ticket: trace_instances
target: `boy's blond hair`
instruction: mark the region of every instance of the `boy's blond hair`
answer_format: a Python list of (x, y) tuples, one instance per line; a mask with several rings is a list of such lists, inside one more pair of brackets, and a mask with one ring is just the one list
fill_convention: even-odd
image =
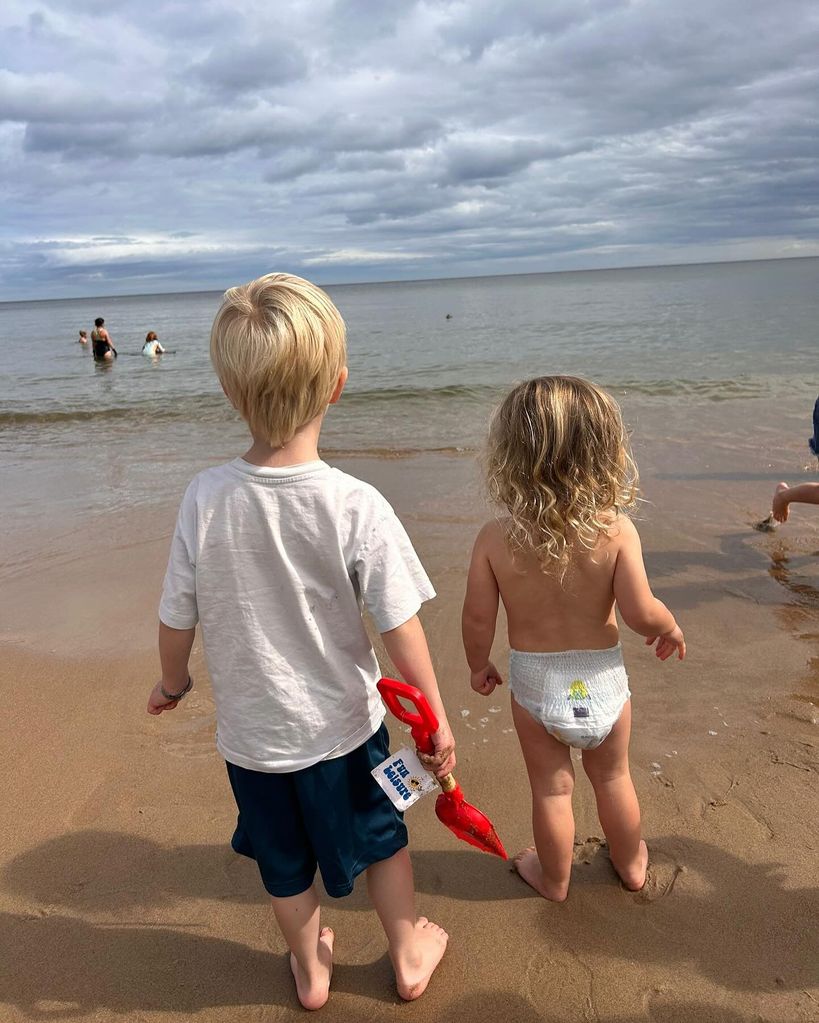
[(257, 437), (276, 447), (284, 445), (305, 425), (322, 412), (327, 405), (346, 361), (346, 331), (344, 321), (327, 294), (307, 280), (285, 273), (272, 273), (227, 291), (213, 324), (210, 339), (211, 359), (224, 390)]
[(521, 383), (509, 393), (493, 415), (486, 455), (487, 484), (492, 499), (508, 510), (507, 540), (512, 550), (534, 552), (543, 570), (565, 575), (573, 550), (593, 550), (611, 525), (611, 512), (623, 511), (638, 500), (638, 476), (618, 404), (610, 395), (585, 379), (565, 376), (547, 376)]

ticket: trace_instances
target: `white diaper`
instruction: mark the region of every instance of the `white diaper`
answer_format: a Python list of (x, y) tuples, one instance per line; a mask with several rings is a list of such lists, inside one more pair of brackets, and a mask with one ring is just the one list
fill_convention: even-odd
[(630, 694), (627, 675), (623, 662), (620, 643), (613, 647), (599, 650), (570, 650), (553, 653), (510, 651), (509, 688), (518, 704), (544, 725), (550, 734), (566, 745), (582, 749), (592, 749), (601, 744), (617, 721)]

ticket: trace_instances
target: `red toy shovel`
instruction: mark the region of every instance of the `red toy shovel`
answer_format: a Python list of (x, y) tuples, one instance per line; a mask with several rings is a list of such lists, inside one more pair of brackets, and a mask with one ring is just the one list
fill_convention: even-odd
[[(466, 802), (461, 788), (451, 773), (437, 780), (443, 790), (436, 800), (436, 815), (457, 837), (482, 850), (497, 855), (506, 860), (507, 854), (493, 826), (486, 816), (473, 806)], [(389, 709), (400, 721), (411, 726), (411, 733), (418, 749), (423, 753), (431, 753), (435, 750), (430, 735), (438, 729), (438, 722), (422, 692), (418, 689), (404, 682), (383, 677), (378, 684), (379, 691)], [(414, 705), (416, 712), (410, 711), (401, 702), (402, 698)]]

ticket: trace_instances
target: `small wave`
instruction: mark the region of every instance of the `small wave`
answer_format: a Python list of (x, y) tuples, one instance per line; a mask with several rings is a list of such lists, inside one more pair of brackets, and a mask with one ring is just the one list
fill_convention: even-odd
[(379, 447), (345, 448), (321, 447), (321, 456), (329, 458), (371, 458), (381, 460), (396, 460), (432, 454), (459, 457), (475, 455), (479, 448), (467, 445), (461, 446), (457, 446), (399, 447), (401, 448)]
[(640, 380), (634, 379), (613, 381), (606, 385), (611, 391), (640, 394), (649, 397), (683, 397), (698, 398), (716, 402), (723, 401), (769, 397), (773, 393), (769, 381), (760, 379), (720, 380), (700, 380), (669, 378), (670, 379)]
[(444, 384), (428, 387), (411, 386), (345, 391), (343, 400), (346, 404), (383, 403), (403, 402), (407, 403), (450, 400), (481, 401), (492, 400), (503, 393), (504, 385), (481, 384), (477, 385), (459, 384)]
[[(222, 395), (210, 392), (161, 398), (154, 396), (141, 402), (99, 407), (78, 406), (37, 409), (28, 408), (0, 411), (0, 430), (31, 426), (58, 426), (62, 424), (120, 421), (140, 424), (149, 421), (226, 422), (234, 420), (236, 415)], [(420, 405), (465, 405), (488, 408), (498, 402), (511, 381), (505, 384), (443, 384), (435, 386), (403, 386), (345, 391), (342, 408), (355, 412), (385, 404), (410, 408)], [(771, 397), (775, 387), (770, 381), (754, 378), (735, 380), (701, 380), (668, 378), (651, 380), (627, 379), (600, 382), (617, 395), (635, 394), (649, 398), (696, 399), (714, 402)]]
[[(44, 426), (95, 421), (144, 420), (228, 421), (235, 418), (235, 413), (221, 394), (208, 393), (187, 395), (166, 399), (150, 398), (138, 403), (92, 408), (85, 406), (0, 411), (0, 429), (23, 426)], [(483, 402), (493, 400), (500, 392), (497, 387), (453, 384), (430, 387), (401, 387), (382, 389), (351, 390), (344, 393), (344, 407), (356, 408), (377, 403), (405, 403), (457, 401)]]
[(227, 421), (235, 415), (224, 398), (218, 395), (209, 394), (164, 400), (153, 399), (134, 404), (93, 408), (84, 407), (54, 408), (41, 410), (27, 409), (0, 412), (0, 429), (18, 426), (44, 426), (95, 421), (185, 420), (222, 418)]

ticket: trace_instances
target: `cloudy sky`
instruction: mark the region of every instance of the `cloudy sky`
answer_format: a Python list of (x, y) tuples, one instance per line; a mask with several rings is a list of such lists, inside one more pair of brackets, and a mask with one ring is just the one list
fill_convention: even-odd
[(819, 254), (819, 6), (794, 0), (425, 0), (3, 0), (0, 27), (0, 299), (222, 288), (272, 269), (294, 270), (325, 283)]

